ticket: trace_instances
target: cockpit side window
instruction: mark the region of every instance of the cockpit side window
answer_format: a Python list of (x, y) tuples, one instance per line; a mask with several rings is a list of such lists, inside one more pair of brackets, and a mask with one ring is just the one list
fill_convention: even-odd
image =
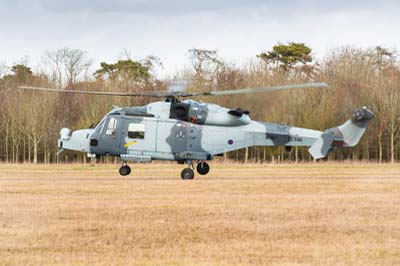
[(117, 119), (113, 117), (111, 117), (108, 124), (106, 131), (106, 135), (115, 135), (117, 128), (118, 123), (118, 119)]
[(95, 127), (96, 131), (100, 133), (102, 132), (104, 127), (105, 121), (104, 117)]
[(130, 123), (128, 127), (128, 137), (132, 139), (144, 139), (145, 135), (145, 126), (144, 124), (136, 123)]

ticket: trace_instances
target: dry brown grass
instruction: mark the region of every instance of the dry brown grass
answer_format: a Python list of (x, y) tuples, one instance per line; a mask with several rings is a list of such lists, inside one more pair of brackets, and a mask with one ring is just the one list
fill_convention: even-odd
[(350, 164), (258, 165), (217, 164), (212, 166), (212, 173), (205, 177), (198, 177), (193, 181), (180, 181), (179, 174), (182, 166), (166, 164), (138, 165), (130, 177), (118, 177), (116, 165), (90, 167), (77, 165), (61, 166), (20, 166), (0, 165), (0, 265), (400, 265), (400, 165)]

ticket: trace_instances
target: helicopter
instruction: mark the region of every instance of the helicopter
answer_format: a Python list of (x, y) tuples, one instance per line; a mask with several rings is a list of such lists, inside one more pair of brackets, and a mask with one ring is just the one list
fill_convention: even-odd
[(197, 92), (187, 92), (183, 89), (160, 92), (129, 93), (119, 92), (86, 91), (82, 90), (41, 88), (26, 86), (19, 87), (20, 89), (46, 92), (73, 93), (95, 95), (130, 97), (143, 97), (164, 98), (164, 101), (155, 101), (143, 106), (131, 107), (116, 107), (105, 115), (97, 125), (92, 128), (73, 131), (62, 127), (58, 141), (59, 152), (69, 150), (87, 153), (89, 157), (112, 156), (120, 157), (122, 164), (119, 170), (119, 175), (126, 176), (132, 172), (128, 162), (150, 162), (154, 160), (169, 160), (188, 165), (181, 171), (181, 178), (185, 180), (194, 179), (194, 162), (197, 162), (196, 170), (199, 175), (207, 175), (211, 169), (207, 162), (225, 153), (253, 146), (285, 146), (285, 150), (290, 150), (294, 146), (305, 146), (310, 147), (308, 151), (314, 159), (320, 159), (326, 157), (329, 152), (339, 147), (352, 147), (357, 145), (365, 131), (368, 123), (375, 114), (366, 107), (355, 109), (351, 118), (339, 126), (322, 131), (266, 122), (253, 121), (249, 116), (250, 112), (240, 108), (230, 109), (216, 104), (193, 100), (188, 98), (202, 96), (236, 95), (293, 89), (316, 88), (329, 87), (326, 83), (311, 82), (309, 83), (258, 88), (248, 88), (232, 90)]

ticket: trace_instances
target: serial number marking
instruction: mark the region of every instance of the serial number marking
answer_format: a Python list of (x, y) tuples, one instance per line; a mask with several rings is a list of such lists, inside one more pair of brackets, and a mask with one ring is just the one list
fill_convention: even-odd
[(290, 141), (295, 142), (301, 142), (304, 140), (300, 137), (295, 136), (291, 136), (290, 139)]
[(267, 139), (271, 139), (273, 141), (278, 139), (282, 139), (287, 138), (285, 139), (291, 142), (303, 142), (303, 139), (300, 137), (296, 136), (292, 136), (281, 134), (283, 135), (273, 134), (267, 134), (266, 137)]

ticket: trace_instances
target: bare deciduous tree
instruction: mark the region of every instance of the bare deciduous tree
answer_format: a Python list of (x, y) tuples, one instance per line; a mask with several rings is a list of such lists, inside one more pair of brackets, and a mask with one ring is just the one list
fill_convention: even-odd
[(87, 52), (77, 49), (65, 48), (61, 48), (61, 49), (45, 51), (43, 58), (43, 67), (44, 73), (48, 73), (50, 79), (55, 83), (58, 88), (63, 88), (69, 83), (74, 83), (85, 80), (89, 77), (88, 72), (91, 66), (93, 61), (87, 57)]
[(189, 55), (192, 62), (192, 66), (194, 70), (194, 76), (197, 81), (201, 83), (206, 83), (205, 85), (211, 86), (214, 85), (216, 75), (220, 69), (223, 65), (222, 61), (218, 55), (216, 50), (196, 49), (189, 49)]

